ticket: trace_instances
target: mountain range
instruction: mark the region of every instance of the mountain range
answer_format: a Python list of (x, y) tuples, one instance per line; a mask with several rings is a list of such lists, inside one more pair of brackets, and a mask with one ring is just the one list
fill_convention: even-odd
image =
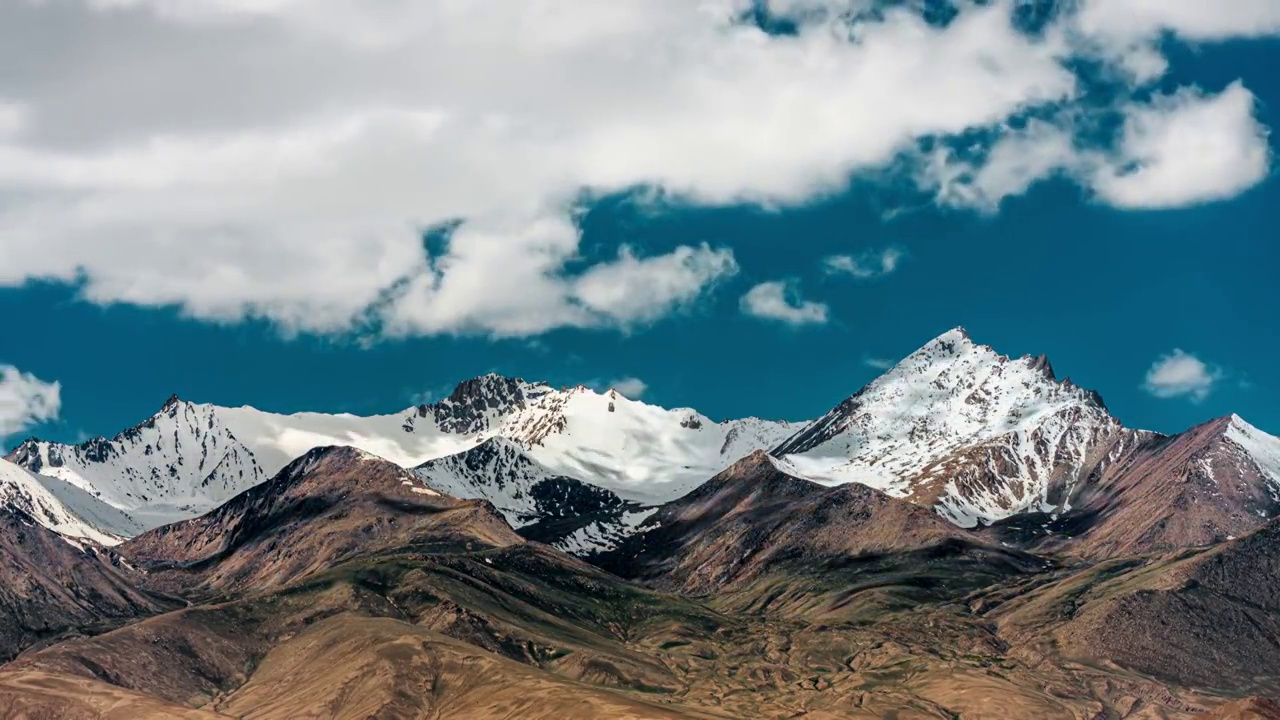
[[(1280, 577), (1280, 441), (1232, 414), (1171, 436), (1123, 426), (1096, 393), (1059, 378), (1046, 357), (1006, 358), (957, 327), (926, 344), (814, 421), (794, 423), (750, 418), (717, 422), (689, 408), (666, 409), (604, 391), (487, 375), (463, 382), (446, 399), (381, 416), (278, 414), (169, 399), (154, 416), (120, 434), (71, 446), (30, 438), (0, 462), (0, 516), (12, 577), (34, 573), (0, 604), (15, 631), (1, 637), (0, 713), (91, 713), (124, 707), (135, 716), (248, 717), (747, 717), (1180, 717), (1268, 710), (1270, 700), (1238, 698), (1280, 694), (1280, 627), (1274, 578)], [(335, 652), (346, 659), (325, 682), (305, 670)]]

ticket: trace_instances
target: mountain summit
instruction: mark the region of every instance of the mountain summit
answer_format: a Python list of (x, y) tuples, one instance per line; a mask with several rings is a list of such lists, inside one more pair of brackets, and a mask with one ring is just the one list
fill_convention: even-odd
[[(388, 415), (274, 414), (248, 407), (228, 408), (170, 398), (157, 415), (115, 437), (72, 446), (30, 440), (9, 457), (27, 470), (64, 481), (129, 517), (141, 529), (198, 516), (259, 483), (318, 446), (351, 446), (378, 455), (458, 497), (490, 500), (525, 535), (583, 555), (613, 547), (656, 507), (682, 497), (751, 452), (767, 449), (789, 475), (822, 485), (860, 484), (932, 510), (962, 528), (996, 525), (1010, 543), (1090, 535), (1074, 545), (1103, 555), (1141, 546), (1162, 547), (1239, 535), (1280, 512), (1273, 501), (1280, 465), (1279, 441), (1235, 417), (1171, 438), (1122, 426), (1096, 393), (1058, 376), (1047, 356), (1011, 358), (977, 342), (961, 327), (930, 341), (815, 421), (795, 424), (750, 418), (717, 422), (691, 408), (669, 409), (582, 386), (562, 388), (491, 374), (460, 382), (446, 399)], [(1192, 496), (1171, 492), (1167, 477), (1208, 478), (1199, 468), (1213, 466), (1212, 483), (1230, 475), (1247, 488), (1236, 493), (1195, 492), (1199, 516), (1216, 518), (1201, 532), (1152, 531), (1141, 538), (1126, 536), (1156, 516), (1175, 528)]]
[(1057, 381), (1047, 357), (1012, 359), (973, 341), (965, 330), (958, 327), (932, 340), (772, 451), (805, 477), (829, 484), (858, 482), (931, 507), (961, 526), (971, 527), (1030, 510), (1046, 512), (1059, 511), (1075, 486), (1112, 456), (1137, 443), (1145, 434), (1127, 430), (1107, 411), (1099, 395), (1067, 380)]

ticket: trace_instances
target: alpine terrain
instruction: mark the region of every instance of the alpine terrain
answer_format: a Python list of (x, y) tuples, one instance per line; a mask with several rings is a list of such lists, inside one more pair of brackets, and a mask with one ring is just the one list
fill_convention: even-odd
[(1280, 441), (1233, 414), (1169, 436), (1123, 425), (1096, 393), (1060, 378), (1046, 357), (1005, 357), (957, 328), (937, 337), (811, 422), (712, 419), (692, 409), (656, 407), (609, 389), (563, 388), (490, 374), (460, 383), (446, 399), (379, 416), (273, 413), (169, 399), (154, 416), (118, 435), (73, 446), (27, 439), (0, 464), (0, 718), (991, 718), (1160, 719), (1280, 717)]

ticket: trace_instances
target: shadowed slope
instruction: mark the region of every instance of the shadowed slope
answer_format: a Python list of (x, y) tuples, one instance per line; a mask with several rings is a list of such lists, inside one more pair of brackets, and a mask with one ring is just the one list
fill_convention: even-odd
[(121, 546), (122, 553), (151, 572), (154, 581), (165, 587), (188, 587), (210, 592), (265, 591), (352, 558), (398, 549), (444, 552), (506, 546), (524, 542), (486, 501), (460, 501), (423, 487), (411, 473), (387, 461), (352, 448), (332, 447), (313, 450), (284, 468), (276, 477), (239, 495), (207, 515), (149, 531)]
[(89, 544), (74, 546), (67, 540), (37, 523), (33, 517), (0, 507), (0, 661), (8, 660), (26, 647), (51, 640), (67, 633), (103, 631), (137, 618), (159, 613), (182, 603), (172, 598), (164, 598), (138, 590), (133, 584), (140, 578), (128, 568), (121, 566), (112, 553)]
[(642, 532), (600, 561), (604, 566), (625, 575), (650, 581), (657, 586), (696, 594), (740, 585), (780, 565), (815, 567), (856, 557), (914, 550), (950, 542), (973, 543), (972, 536), (928, 510), (856, 483), (830, 488), (790, 475), (779, 462), (764, 452), (754, 452), (684, 497), (665, 505), (642, 526)]
[[(1242, 536), (1263, 526), (1269, 519), (1280, 515), (1280, 480), (1248, 444), (1250, 438), (1262, 435), (1234, 415), (1200, 425), (1176, 436), (1152, 440), (1109, 469), (1098, 483), (1087, 486), (1073, 502), (1079, 513), (1097, 515), (1100, 520), (1073, 541), (1070, 553), (1099, 558), (1206, 545)], [(1280, 440), (1265, 436), (1265, 440), (1280, 448)]]

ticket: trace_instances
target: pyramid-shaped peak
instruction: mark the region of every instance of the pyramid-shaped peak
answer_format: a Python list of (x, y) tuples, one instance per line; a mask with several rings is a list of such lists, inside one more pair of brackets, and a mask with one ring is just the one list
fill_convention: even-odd
[(518, 377), (507, 377), (493, 372), (463, 381), (457, 384), (445, 402), (465, 404), (472, 402), (477, 399), (506, 400), (544, 392), (551, 389), (543, 383), (530, 383)]
[(963, 349), (974, 344), (970, 334), (964, 327), (958, 326), (943, 333), (930, 342), (926, 347)]
[(532, 402), (552, 391), (546, 383), (529, 383), (520, 378), (505, 377), (494, 373), (490, 373), (459, 383), (446, 399), (432, 406), (421, 406), (419, 414), (433, 413), (440, 428), (448, 432), (463, 433), (477, 432), (487, 429), (499, 418), (526, 407)]
[(1238, 414), (1233, 413), (1219, 420), (1219, 421), (1225, 423), (1228, 428), (1233, 428), (1241, 432), (1252, 434), (1264, 437), (1269, 437), (1280, 441), (1280, 437), (1274, 436), (1259, 428), (1251, 424)]

